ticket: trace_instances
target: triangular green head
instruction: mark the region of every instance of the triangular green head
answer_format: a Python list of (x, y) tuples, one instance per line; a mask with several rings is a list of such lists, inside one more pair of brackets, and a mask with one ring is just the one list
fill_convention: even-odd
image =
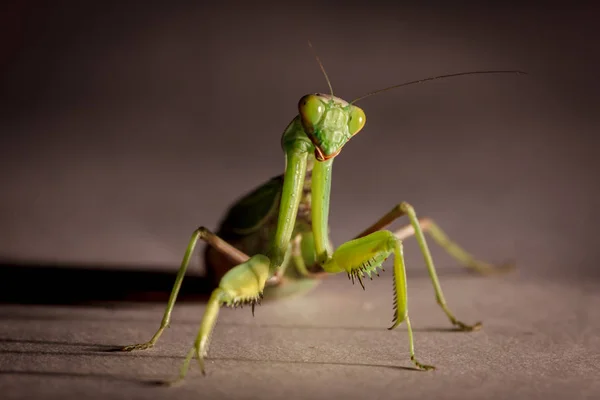
[(340, 98), (327, 94), (317, 94), (304, 95), (300, 100), (298, 105), (300, 118), (304, 131), (315, 147), (315, 158), (319, 161), (325, 161), (336, 156), (347, 142), (364, 127), (366, 120), (365, 112), (360, 108)]

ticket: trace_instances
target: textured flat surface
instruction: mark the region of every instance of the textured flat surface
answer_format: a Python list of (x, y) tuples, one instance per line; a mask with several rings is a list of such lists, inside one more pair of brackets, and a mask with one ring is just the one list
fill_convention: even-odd
[(600, 365), (600, 297), (597, 285), (573, 284), (541, 280), (533, 282), (517, 278), (480, 278), (453, 275), (442, 278), (452, 309), (465, 321), (484, 320), (484, 330), (473, 333), (453, 332), (434, 301), (428, 279), (420, 273), (411, 273), (409, 290), (410, 312), (415, 333), (417, 354), (421, 361), (437, 365), (438, 371), (421, 372), (410, 369), (406, 331), (402, 326), (390, 333), (387, 329), (391, 320), (391, 282), (388, 271), (382, 278), (367, 283), (366, 293), (345, 278), (328, 280), (310, 296), (266, 304), (258, 308), (254, 320), (249, 309), (223, 311), (215, 331), (205, 377), (201, 376), (195, 363), (183, 386), (171, 388), (157, 386), (152, 382), (173, 379), (196, 333), (203, 305), (185, 304), (176, 309), (172, 326), (155, 349), (138, 353), (117, 353), (105, 351), (115, 346), (148, 340), (162, 316), (162, 307), (139, 306), (129, 309), (0, 306), (0, 386), (4, 399), (35, 398), (59, 399), (83, 397), (93, 399), (179, 398), (302, 399), (420, 398), (481, 399), (521, 398), (525, 399), (598, 398)]
[[(0, 399), (285, 398), (527, 399), (600, 398), (598, 383), (600, 251), (598, 246), (600, 93), (597, 13), (592, 7), (434, 4), (414, 6), (397, 1), (341, 2), (275, 2), (267, 6), (179, 1), (120, 2), (38, 1), (3, 2), (0, 28), (0, 273)], [(470, 251), (489, 262), (517, 261), (518, 275), (483, 279), (459, 272), (451, 259), (434, 247), (434, 255), (451, 308), (465, 321), (484, 320), (484, 330), (470, 335), (447, 331), (448, 323), (437, 306), (414, 239), (406, 242), (411, 314), (419, 358), (440, 368), (431, 374), (411, 371), (405, 330), (387, 331), (392, 313), (390, 274), (369, 284), (365, 293), (342, 277), (325, 282), (313, 295), (262, 306), (253, 320), (249, 310), (223, 311), (211, 350), (206, 379), (194, 368), (184, 386), (168, 389), (147, 383), (173, 377), (196, 333), (203, 306), (190, 296), (205, 287), (199, 279), (201, 263), (195, 257), (185, 299), (176, 309), (173, 325), (155, 350), (137, 354), (106, 352), (112, 347), (147, 340), (159, 324), (168, 291), (192, 231), (201, 224), (213, 229), (233, 199), (284, 170), (279, 135), (297, 112), (297, 101), (304, 94), (328, 89), (306, 41), (311, 39), (331, 79), (336, 94), (348, 100), (382, 87), (429, 76), (481, 69), (523, 69), (530, 75), (472, 76), (417, 85), (363, 100), (368, 123), (334, 161), (330, 218), (332, 239), (337, 245), (357, 234), (400, 201), (409, 201), (421, 216), (429, 216)], [(113, 300), (111, 308), (72, 305), (91, 300)]]

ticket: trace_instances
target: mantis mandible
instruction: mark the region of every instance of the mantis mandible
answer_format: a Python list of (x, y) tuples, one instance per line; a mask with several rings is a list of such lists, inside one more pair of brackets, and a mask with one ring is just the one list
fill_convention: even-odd
[[(206, 241), (205, 261), (211, 277), (218, 284), (207, 303), (197, 336), (182, 365), (177, 382), (184, 378), (194, 357), (198, 360), (201, 372), (205, 375), (204, 358), (207, 354), (211, 335), (221, 306), (233, 307), (251, 305), (252, 314), (265, 295), (280, 296), (311, 289), (324, 275), (346, 273), (353, 283), (357, 281), (364, 288), (364, 279), (379, 275), (378, 270), (389, 256), (393, 256), (394, 314), (391, 330), (404, 322), (407, 328), (411, 362), (419, 369), (430, 370), (435, 367), (420, 363), (415, 356), (413, 334), (408, 313), (406, 275), (403, 253), (403, 240), (414, 235), (421, 251), (433, 286), (437, 302), (453, 326), (466, 332), (481, 329), (482, 323), (467, 324), (457, 319), (447, 305), (425, 237), (425, 233), (459, 262), (477, 272), (487, 273), (505, 270), (512, 265), (497, 267), (476, 259), (450, 239), (432, 219), (418, 217), (413, 207), (407, 202), (399, 203), (372, 225), (335, 250), (329, 236), (328, 221), (333, 162), (347, 142), (362, 130), (366, 122), (365, 112), (356, 105), (357, 101), (385, 91), (422, 82), (465, 75), (484, 74), (525, 73), (517, 70), (476, 71), (444, 75), (403, 83), (372, 92), (348, 102), (334, 95), (331, 83), (319, 58), (314, 54), (329, 87), (330, 94), (315, 93), (303, 96), (298, 103), (298, 113), (283, 132), (281, 143), (285, 156), (285, 173), (271, 179), (231, 205), (216, 234), (204, 227), (195, 230), (188, 245), (175, 281), (160, 327), (148, 342), (124, 347), (123, 352), (152, 348), (170, 323), (172, 311), (185, 274), (198, 240)], [(394, 232), (385, 229), (395, 220), (404, 216), (408, 218), (409, 224)]]

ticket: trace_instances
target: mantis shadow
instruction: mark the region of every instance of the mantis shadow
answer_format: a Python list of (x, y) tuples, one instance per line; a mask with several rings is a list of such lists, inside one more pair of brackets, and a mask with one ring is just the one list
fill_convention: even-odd
[(158, 379), (140, 380), (139, 378), (119, 376), (115, 375), (96, 373), (81, 373), (71, 372), (49, 371), (18, 370), (17, 370), (6, 370), (0, 371), (0, 375), (17, 375), (33, 377), (34, 376), (46, 377), (63, 378), (77, 378), (92, 379), (116, 381), (135, 383), (140, 383), (155, 386), (162, 386), (166, 383)]
[[(90, 306), (104, 307), (124, 303), (159, 303), (166, 304), (175, 279), (176, 270), (170, 271), (166, 268), (159, 270), (147, 270), (130, 266), (89, 264), (52, 264), (0, 261), (0, 304), (47, 305)], [(207, 300), (212, 288), (207, 279), (190, 271), (183, 282), (178, 302), (198, 302)], [(32, 281), (43, 282), (43, 285), (32, 284)]]
[(295, 365), (299, 364), (316, 365), (322, 365), (345, 366), (377, 368), (382, 368), (407, 371), (426, 372), (415, 367), (410, 367), (394, 365), (363, 363), (355, 363), (333, 362), (311, 361), (301, 360), (303, 361), (285, 360), (270, 360), (263, 359), (263, 360), (243, 358), (223, 357), (211, 358), (207, 357), (206, 361), (231, 361), (235, 362), (264, 363), (287, 364), (291, 364)]
[[(150, 270), (129, 266), (101, 264), (55, 264), (0, 260), (0, 304), (47, 305), (58, 305), (96, 307), (115, 307), (126, 304), (166, 304), (170, 295), (177, 271), (176, 269), (167, 267), (160, 270)], [(191, 271), (186, 275), (178, 296), (178, 303), (195, 303), (207, 301), (214, 286), (208, 279)], [(444, 268), (439, 276), (460, 275), (464, 276), (470, 273), (463, 268)], [(424, 268), (408, 272), (415, 277), (428, 276)], [(43, 282), (43, 285), (31, 285), (32, 281)]]
[[(147, 379), (100, 373), (91, 372), (87, 373), (81, 372), (49, 371), (21, 370), (0, 370), (0, 375), (12, 375), (33, 376), (67, 378), (78, 378), (104, 380), (138, 383), (151, 386), (169, 386), (172, 382), (169, 380), (158, 379), (154, 377)], [(396, 370), (416, 372), (424, 372), (414, 367), (381, 364), (363, 363), (325, 362), (321, 361), (261, 359), (237, 358), (218, 357), (216, 358), (206, 358), (207, 361), (232, 361), (238, 363), (274, 364), (307, 365), (316, 365), (350, 367), (383, 368)], [(7, 350), (1, 350), (0, 354), (19, 354), (23, 355), (28, 354), (33, 356), (48, 355), (63, 356), (61, 357), (88, 355), (119, 357), (113, 353), (100, 353), (72, 352), (62, 352)], [(140, 356), (146, 358), (166, 358), (183, 360), (184, 356), (174, 356), (149, 354)]]
[[(257, 329), (266, 328), (266, 329), (301, 330), (311, 330), (315, 331), (324, 330), (332, 330), (353, 331), (357, 332), (366, 331), (377, 331), (381, 332), (386, 330), (388, 326), (348, 326), (332, 325), (328, 326), (322, 325), (280, 324), (275, 323), (255, 324), (228, 322), (222, 321), (218, 323), (220, 327), (235, 327)], [(36, 321), (58, 320), (117, 321), (132, 322), (132, 318), (116, 318), (113, 316), (100, 317), (96, 316), (87, 317), (79, 315), (75, 316), (70, 316), (66, 315), (57, 317), (44, 315), (24, 315), (13, 313), (0, 313), (0, 320), (6, 321), (11, 320)], [(85, 346), (88, 344), (32, 340), (26, 340), (6, 338), (0, 338), (0, 343), (7, 342), (37, 344), (49, 344), (79, 346)], [(451, 332), (464, 333), (460, 329), (452, 326), (440, 327), (412, 327), (413, 332), (446, 333), (453, 333)], [(197, 326), (198, 319), (192, 320), (178, 320), (177, 324), (181, 326), (190, 325)], [(152, 316), (144, 319), (135, 319), (135, 323), (146, 322), (156, 325), (157, 321), (156, 317)]]

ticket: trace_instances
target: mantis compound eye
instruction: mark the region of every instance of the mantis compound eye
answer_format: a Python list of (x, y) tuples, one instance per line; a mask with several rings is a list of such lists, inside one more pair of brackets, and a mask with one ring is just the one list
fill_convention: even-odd
[(301, 98), (298, 105), (303, 127), (307, 132), (307, 133), (311, 134), (315, 131), (315, 127), (321, 120), (324, 114), (325, 110), (325, 104), (321, 101), (317, 95), (306, 95)]
[(352, 105), (352, 110), (351, 110), (349, 119), (348, 124), (349, 133), (353, 136), (363, 129), (366, 122), (366, 116), (364, 112), (361, 108)]

